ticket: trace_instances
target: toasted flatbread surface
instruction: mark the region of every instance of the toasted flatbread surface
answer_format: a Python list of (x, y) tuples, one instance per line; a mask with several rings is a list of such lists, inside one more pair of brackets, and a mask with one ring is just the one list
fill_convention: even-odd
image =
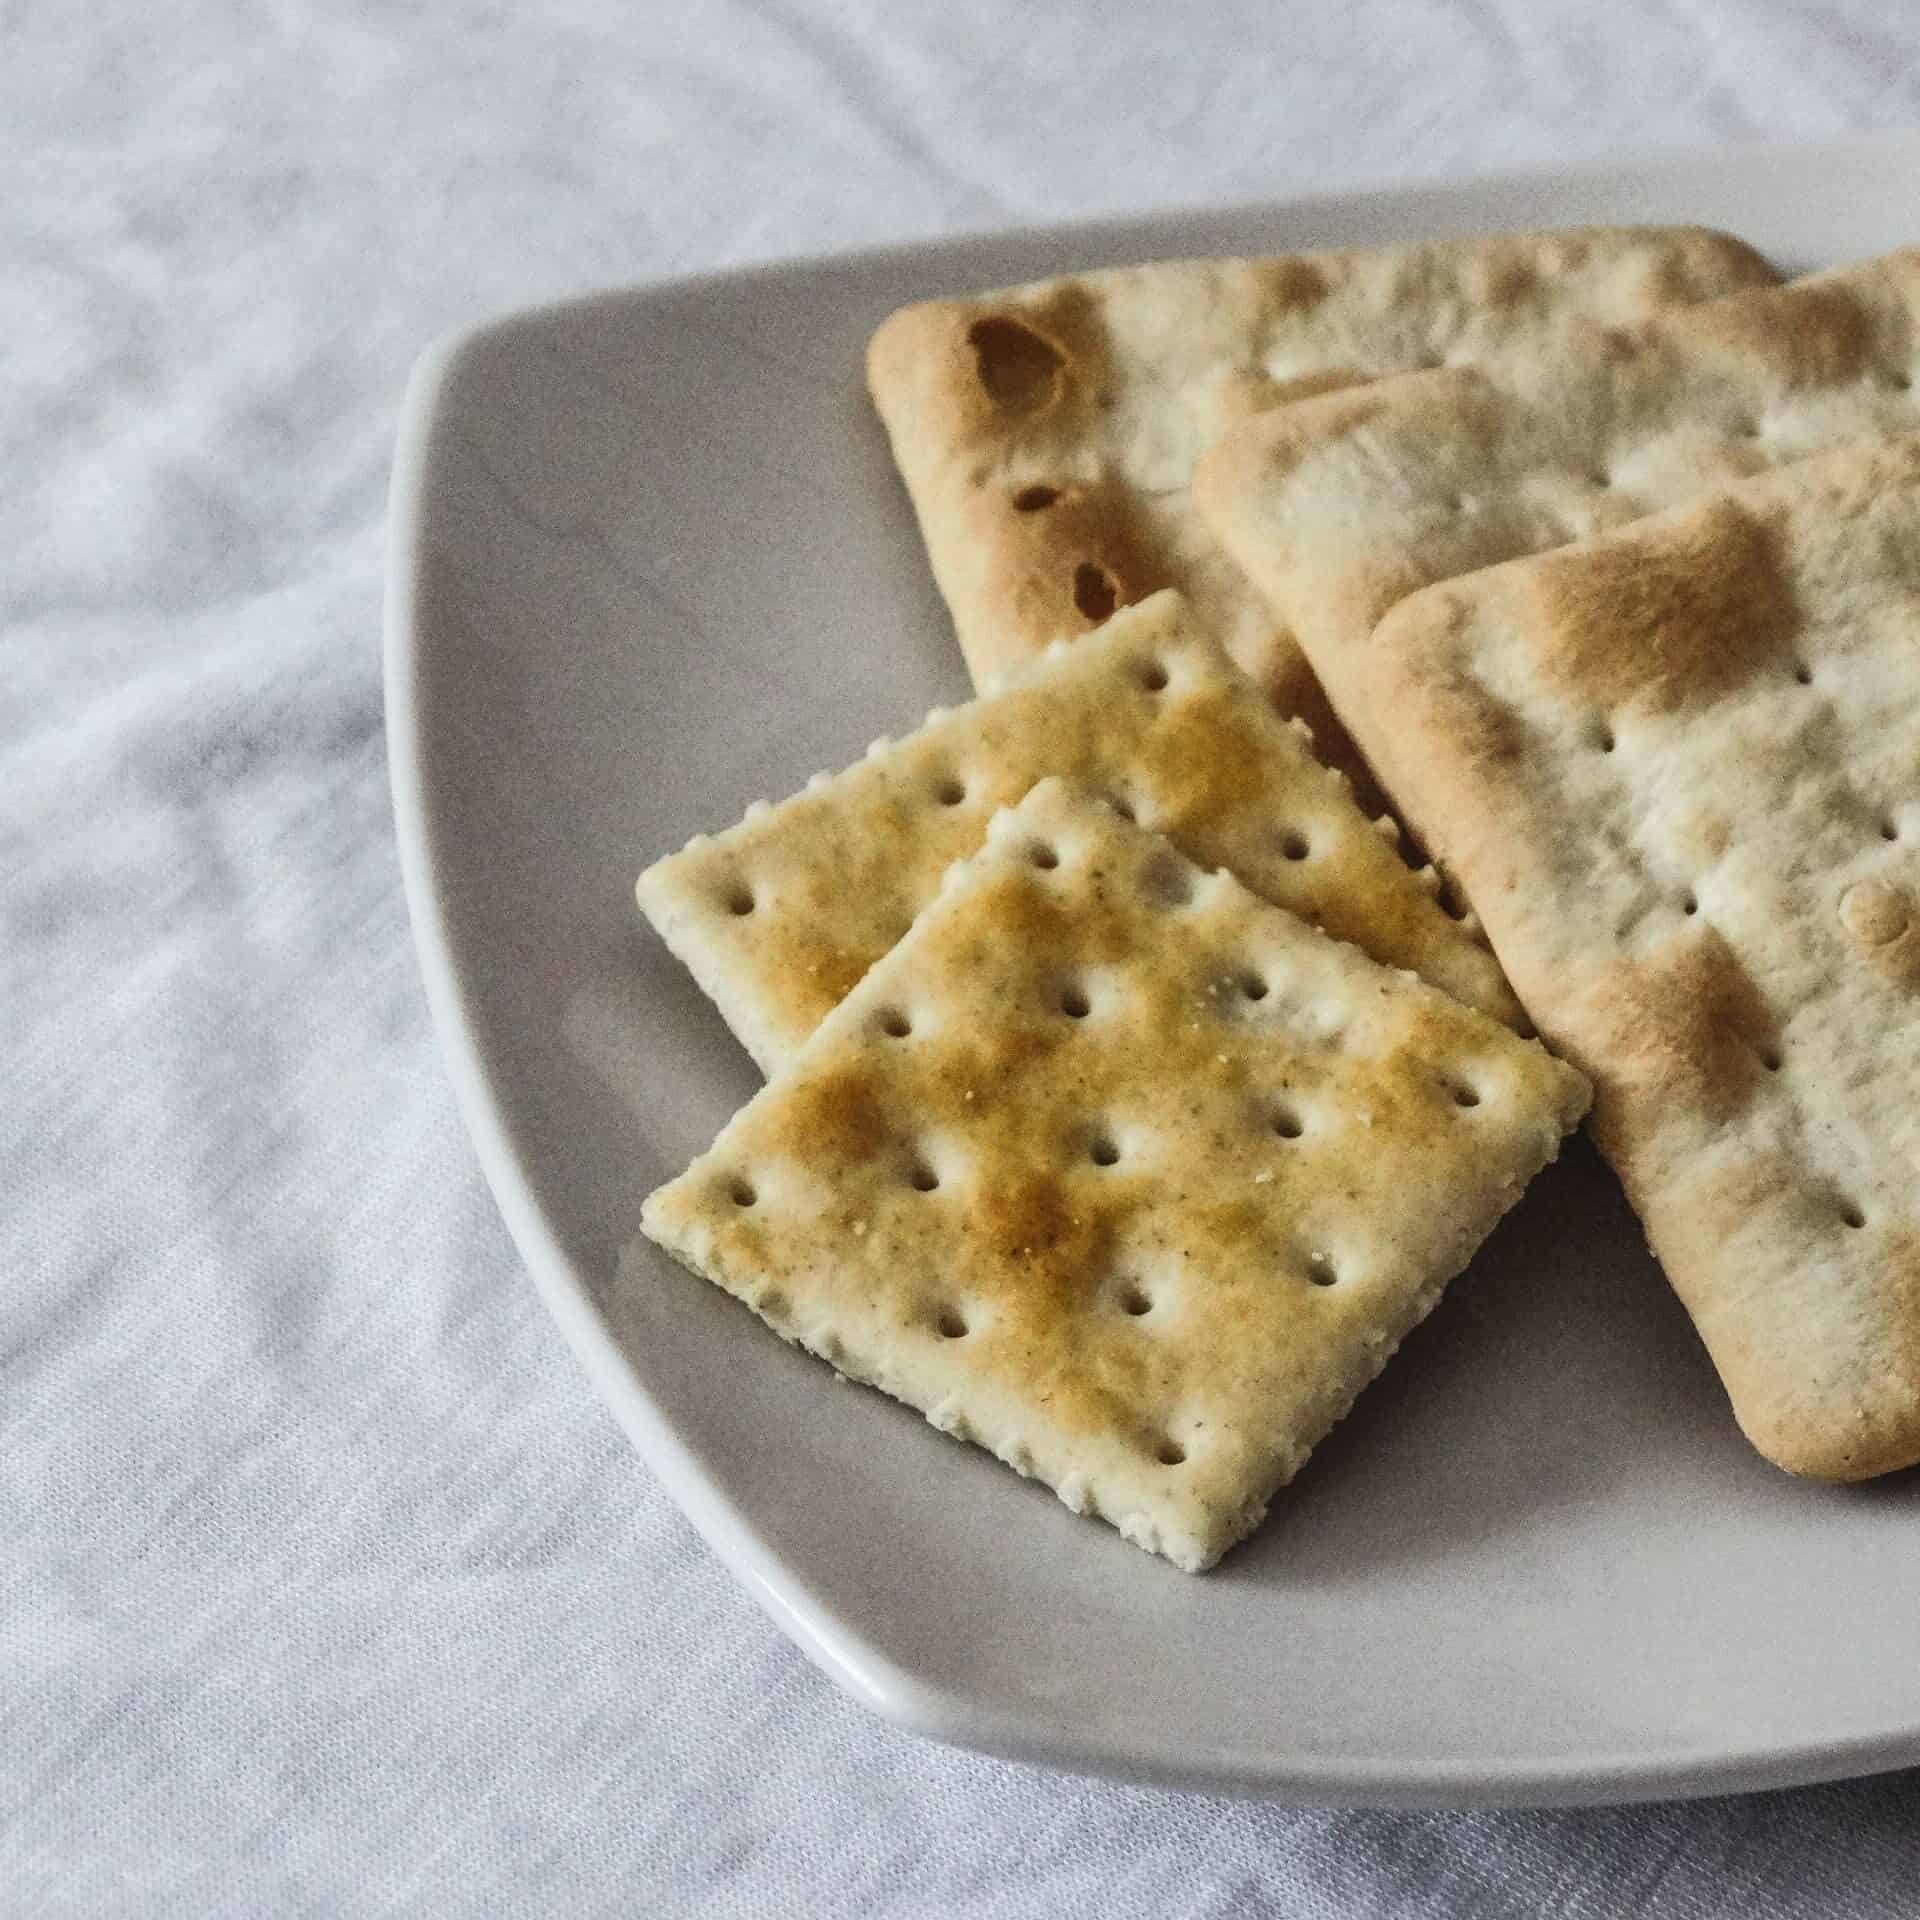
[(1695, 228), (1618, 228), (1511, 234), (1412, 245), (1153, 264), (1065, 277), (960, 300), (935, 300), (895, 312), (873, 337), (868, 376), (976, 686), (1162, 586), (1184, 590), (1245, 670), (1319, 730), (1328, 717), (1297, 649), (1195, 516), (1187, 494), (1196, 456), (1238, 420), (1291, 398), (1445, 360), (1497, 356), (1550, 335), (1574, 314), (1608, 326), (1775, 278), (1744, 243)]
[(1385, 769), (1472, 893), (1514, 984), (1547, 1041), (1590, 1074), (1596, 1089), (1593, 1126), (1722, 1375), (1741, 1425), (1762, 1453), (1792, 1472), (1846, 1480), (1920, 1461), (1920, 498), (1920, 438), (1810, 460), (1612, 534), (1423, 590), (1388, 615), (1360, 656), (1354, 686), (1384, 714)]
[(1251, 889), (1503, 1020), (1522, 1017), (1474, 921), (1453, 919), (1439, 902), (1437, 875), (1411, 871), (1395, 849), (1392, 823), (1367, 819), (1342, 778), (1319, 763), (1301, 729), (1283, 723), (1173, 592), (1117, 614), (1102, 632), (1062, 647), (996, 694), (935, 715), (900, 742), (877, 742), (863, 761), (653, 865), (638, 880), (639, 905), (765, 1071), (788, 1059), (866, 970), (900, 938), (954, 861), (977, 851), (988, 819), (1050, 773), (1090, 781), (1206, 865), (1229, 865)]
[(1909, 251), (1661, 315), (1624, 330), (1579, 323), (1471, 367), (1449, 367), (1290, 407), (1235, 431), (1200, 463), (1194, 495), (1213, 532), (1297, 635), (1334, 706), (1376, 772), (1394, 717), (1368, 706), (1358, 689), (1369, 633), (1396, 601), (1427, 584), (1583, 538), (1819, 451), (1920, 428), (1920, 251)]
[(1224, 872), (1207, 874), (1086, 790), (1050, 779), (991, 823), (984, 846), (688, 1172), (645, 1202), (645, 1233), (845, 1374), (880, 1387), (1190, 1571), (1205, 1568), (1247, 1531), (1576, 1123), (1588, 1100), (1582, 1077), (1502, 1026), (1257, 899)]

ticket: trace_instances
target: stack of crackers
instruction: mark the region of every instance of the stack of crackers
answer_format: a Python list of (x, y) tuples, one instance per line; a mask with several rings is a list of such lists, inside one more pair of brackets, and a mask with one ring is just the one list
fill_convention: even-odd
[(1245, 1534), (1586, 1113), (1759, 1449), (1795, 1473), (1856, 1479), (1920, 1461), (1920, 874), (1920, 402), (1920, 255), (1900, 255), (1785, 285), (1741, 242), (1697, 229), (1587, 229), (1247, 260), (1150, 264), (905, 309), (877, 331), (868, 374), (979, 697), (646, 870), (639, 904), (768, 1077), (707, 1153), (644, 1204), (644, 1232), (844, 1375), (882, 1388), (1185, 1569), (1204, 1569)]

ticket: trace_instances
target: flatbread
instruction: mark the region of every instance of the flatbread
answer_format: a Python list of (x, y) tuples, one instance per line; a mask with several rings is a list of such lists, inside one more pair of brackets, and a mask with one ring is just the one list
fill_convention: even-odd
[(932, 716), (901, 742), (876, 742), (865, 759), (774, 807), (758, 807), (728, 833), (699, 838), (639, 876), (640, 906), (765, 1072), (787, 1060), (867, 969), (898, 940), (936, 890), (947, 866), (977, 850), (988, 819), (1049, 773), (1078, 777), (1117, 797), (1205, 865), (1227, 864), (1256, 892), (1306, 916), (1392, 965), (1407, 967), (1493, 1016), (1519, 1022), (1519, 1011), (1474, 921), (1449, 917), (1432, 870), (1415, 874), (1396, 852), (1393, 822), (1364, 816), (1342, 777), (1318, 763), (1304, 730), (1288, 726), (1229, 661), (1177, 594), (1167, 592), (1115, 616), (1102, 633), (1061, 648), (995, 695)]
[(1269, 1500), (1427, 1310), (1585, 1109), (1586, 1083), (1534, 1043), (1258, 900), (1224, 872), (1206, 874), (1086, 791), (1050, 779), (991, 823), (984, 846), (690, 1170), (646, 1200), (643, 1231), (686, 1265), (746, 1302), (780, 1334), (911, 1405), (1187, 1570), (1202, 1570), (1260, 1521)]
[(869, 383), (918, 515), (931, 562), (977, 687), (1162, 586), (1182, 589), (1246, 671), (1273, 692), (1283, 712), (1307, 718), (1337, 762), (1341, 743), (1298, 651), (1193, 514), (1187, 491), (1196, 456), (1239, 419), (1302, 394), (1452, 359), (1498, 356), (1550, 333), (1575, 313), (1606, 325), (1775, 279), (1759, 255), (1727, 236), (1691, 228), (1616, 228), (1516, 234), (1285, 256), (1158, 263), (1063, 277), (966, 299), (929, 301), (895, 312), (874, 335), (868, 355)]
[(1911, 385), (1920, 354), (1920, 251), (1910, 251), (1664, 315), (1624, 330), (1573, 324), (1557, 338), (1479, 365), (1407, 376), (1268, 416), (1228, 436), (1199, 466), (1194, 495), (1213, 532), (1297, 634), (1335, 707), (1376, 773), (1395, 717), (1368, 706), (1358, 693), (1358, 673), (1371, 629), (1396, 601), (1424, 585), (1600, 532), (1756, 473), (1848, 442), (1920, 428), (1920, 398)]
[(1920, 438), (1810, 460), (1595, 540), (1435, 586), (1398, 606), (1359, 656), (1354, 688), (1385, 715), (1386, 769), (1477, 901), (1501, 958), (1543, 1036), (1594, 1079), (1594, 1128), (1724, 1380), (1741, 1426), (1764, 1455), (1793, 1472), (1838, 1480), (1874, 1476), (1920, 1458)]

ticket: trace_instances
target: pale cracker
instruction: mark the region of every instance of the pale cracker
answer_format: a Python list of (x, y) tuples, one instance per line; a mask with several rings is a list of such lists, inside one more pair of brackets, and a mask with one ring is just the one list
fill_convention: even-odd
[(1329, 717), (1297, 650), (1192, 512), (1187, 489), (1196, 456), (1238, 419), (1301, 394), (1451, 359), (1497, 356), (1548, 333), (1576, 313), (1609, 324), (1775, 278), (1753, 250), (1725, 236), (1686, 227), (1523, 233), (1285, 256), (1156, 263), (1058, 278), (966, 299), (929, 301), (896, 312), (874, 335), (868, 377), (976, 685), (1165, 585), (1184, 590), (1236, 659), (1289, 712), (1321, 728)]
[(1763, 1454), (1791, 1471), (1828, 1478), (1864, 1478), (1920, 1459), (1920, 644), (1920, 438), (1822, 456), (1583, 545), (1451, 581), (1404, 602), (1374, 632), (1355, 686), (1391, 718), (1385, 770), (1463, 877), (1540, 1031), (1595, 1081), (1594, 1127), (1724, 1380), (1741, 1426)]
[(1253, 890), (1497, 1016), (1518, 1022), (1518, 1009), (1474, 922), (1448, 917), (1432, 870), (1414, 874), (1395, 850), (1392, 822), (1367, 820), (1341, 777), (1316, 761), (1303, 731), (1280, 720), (1173, 592), (1116, 615), (1104, 632), (1061, 648), (996, 694), (935, 715), (901, 742), (876, 742), (865, 759), (712, 838), (702, 837), (642, 873), (636, 890), (642, 909), (765, 1071), (789, 1057), (932, 897), (947, 866), (978, 848), (987, 819), (1049, 773), (1081, 778), (1112, 794), (1206, 865), (1228, 864)]
[(1050, 779), (990, 824), (984, 846), (703, 1157), (644, 1204), (646, 1235), (845, 1374), (880, 1387), (1190, 1571), (1204, 1568), (1260, 1521), (1269, 1500), (1437, 1298), (1587, 1106), (1585, 1081), (1529, 1040), (1190, 864), (1163, 838), (1124, 821), (1089, 791)]
[(1356, 689), (1370, 630), (1399, 598), (1427, 584), (1594, 534), (1752, 474), (1847, 442), (1920, 428), (1920, 252), (1909, 251), (1656, 317), (1624, 331), (1582, 325), (1483, 365), (1410, 375), (1276, 413), (1229, 436), (1200, 463), (1193, 493), (1215, 534), (1299, 637), (1327, 694), (1376, 773), (1395, 716), (1368, 705)]

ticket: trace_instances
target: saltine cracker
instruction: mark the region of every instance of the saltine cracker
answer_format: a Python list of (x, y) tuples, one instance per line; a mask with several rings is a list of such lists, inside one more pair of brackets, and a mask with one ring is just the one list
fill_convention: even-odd
[(1202, 1570), (1259, 1522), (1270, 1499), (1431, 1306), (1586, 1108), (1587, 1084), (1540, 1046), (1253, 896), (1225, 872), (1207, 873), (1085, 789), (1050, 779), (992, 822), (982, 848), (691, 1168), (644, 1203), (644, 1233), (846, 1376), (876, 1385), (1187, 1570)]

